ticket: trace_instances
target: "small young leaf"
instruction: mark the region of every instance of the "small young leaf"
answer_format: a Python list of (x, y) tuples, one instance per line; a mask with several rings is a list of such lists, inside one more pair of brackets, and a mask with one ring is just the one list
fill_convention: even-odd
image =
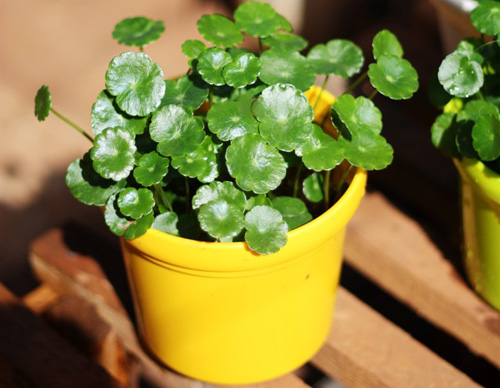
[(211, 15), (203, 15), (197, 22), (198, 29), (201, 35), (209, 42), (217, 46), (230, 47), (243, 42), (243, 36), (238, 28), (231, 20), (224, 16), (217, 14)]
[(265, 84), (272, 85), (278, 83), (291, 84), (302, 91), (306, 91), (315, 83), (315, 74), (314, 70), (307, 59), (299, 53), (294, 51), (273, 48), (262, 53), (261, 58), (261, 73), (259, 77)]
[(94, 146), (90, 151), (90, 155), (93, 161), (93, 168), (104, 178), (119, 181), (127, 177), (134, 167), (134, 154), (137, 149), (131, 134), (127, 130), (119, 128), (108, 128), (95, 137)]
[(281, 196), (276, 198), (272, 200), (272, 206), (276, 209), (281, 213), (284, 220), (288, 226), (288, 230), (292, 230), (297, 228), (305, 224), (313, 219), (312, 215), (309, 212), (304, 202), (298, 198), (291, 197), (285, 196)]
[(51, 95), (48, 86), (44, 85), (43, 84), (37, 92), (35, 99), (35, 115), (39, 121), (44, 121), (50, 112), (51, 106)]
[(153, 228), (172, 235), (179, 236), (179, 231), (177, 227), (178, 219), (177, 213), (170, 211), (158, 215), (155, 218), (151, 228)]
[(201, 41), (199, 40), (187, 40), (182, 44), (181, 49), (184, 55), (190, 59), (196, 59), (199, 55), (202, 52), (206, 49), (206, 45)]
[(141, 185), (145, 187), (151, 186), (160, 183), (164, 176), (167, 174), (169, 165), (169, 159), (160, 156), (157, 152), (154, 151), (149, 153), (142, 155), (138, 161), (136, 162), (137, 166), (134, 170), (133, 175), (136, 181)]
[(265, 194), (262, 194), (258, 195), (251, 195), (249, 199), (247, 200), (245, 210), (249, 210), (256, 206), (263, 206), (263, 205), (272, 207), (272, 201)]
[(251, 36), (263, 38), (272, 35), (280, 29), (285, 29), (288, 27), (283, 24), (283, 18), (268, 4), (259, 2), (252, 1), (241, 4), (234, 13), (234, 16), (237, 26)]
[(324, 199), (323, 188), (322, 190), (323, 180), (323, 176), (318, 173), (314, 172), (306, 178), (304, 180), (302, 186), (302, 190), (305, 197), (310, 201), (314, 203), (320, 202)]
[(445, 113), (438, 116), (431, 127), (431, 139), (434, 146), (442, 151), (446, 155), (452, 157), (459, 157), (460, 155), (456, 145), (457, 128), (455, 120), (455, 114), (449, 113)]
[(148, 189), (144, 188), (137, 189), (129, 187), (119, 191), (117, 199), (117, 204), (120, 211), (124, 216), (132, 218), (136, 220), (151, 212), (154, 206), (155, 202), (152, 192)]
[(471, 17), (471, 22), (478, 31), (484, 34), (492, 35), (496, 35), (500, 34), (500, 2), (488, 0), (484, 0), (479, 2), (478, 6), (472, 10), (470, 17)]
[(197, 191), (192, 200), (193, 209), (198, 209), (203, 205), (213, 201), (222, 200), (232, 204), (242, 211), (246, 208), (246, 196), (242, 191), (235, 187), (233, 183), (229, 181), (219, 182), (215, 181), (207, 185), (200, 186)]
[(257, 131), (258, 123), (253, 116), (248, 101), (243, 100), (241, 101), (228, 101), (219, 103), (212, 106), (207, 115), (208, 125), (209, 130), (216, 135), (220, 140), (225, 141), (231, 140), (249, 133), (256, 133)]
[(470, 121), (457, 121), (457, 128), (456, 145), (461, 155), (468, 158), (475, 159), (479, 159), (479, 156), (473, 146), (472, 135), (472, 131), (474, 122)]
[(408, 99), (416, 92), (419, 86), (418, 79), (418, 75), (416, 71), (408, 61), (393, 55), (383, 55), (377, 59), (377, 63), (373, 63), (369, 65), (368, 75), (372, 86), (385, 96), (395, 100)]
[(165, 93), (160, 104), (160, 107), (170, 104), (181, 105), (192, 109), (193, 111), (199, 108), (207, 98), (209, 91), (206, 84), (200, 79), (193, 75), (188, 76), (184, 75), (177, 80), (177, 82), (173, 80), (165, 80)]
[(128, 130), (133, 134), (143, 134), (147, 121), (147, 117), (141, 118), (132, 117), (123, 112), (119, 111), (114, 104), (114, 99), (109, 95), (107, 91), (103, 90), (99, 94), (95, 103), (93, 104), (91, 112), (91, 124), (93, 132), (96, 135), (100, 134), (104, 129), (118, 127)]
[(341, 144), (330, 136), (324, 133), (322, 129), (318, 125), (314, 125), (312, 134), (306, 138), (305, 143), (295, 152), (302, 156), (302, 160), (304, 164), (308, 169), (316, 171), (331, 170), (341, 163), (344, 158), (344, 151)]
[(307, 137), (311, 134), (312, 130), (313, 110), (304, 94), (299, 91), (292, 85), (280, 84), (276, 84), (265, 89), (253, 104), (253, 112), (255, 116), (260, 123), (259, 130), (263, 138), (267, 140), (269, 144), (274, 146), (283, 151), (292, 151), (301, 146)]
[(237, 206), (232, 204), (225, 200), (219, 199), (208, 202), (199, 208), (198, 218), (201, 228), (214, 238), (227, 240), (238, 235), (242, 230), (244, 226), (244, 222), (243, 211)]
[(165, 85), (163, 81), (163, 73), (160, 67), (155, 63), (144, 53), (126, 52), (114, 58), (111, 62), (106, 73), (106, 89), (114, 96), (116, 96), (116, 102), (120, 109), (133, 116), (145, 116), (158, 108), (165, 91)]
[(235, 178), (236, 182), (243, 190), (252, 191), (258, 194), (264, 194), (278, 187), (286, 174), (286, 164), (282, 156), (277, 149), (267, 144), (261, 136), (257, 134), (247, 134), (233, 140), (226, 152), (226, 161), (228, 170), (231, 176)]
[(277, 33), (273, 35), (266, 38), (262, 39), (262, 43), (272, 48), (282, 49), (283, 50), (300, 51), (306, 48), (309, 43), (301, 36), (289, 33)]
[(384, 29), (377, 33), (373, 39), (372, 46), (374, 59), (377, 60), (383, 55), (393, 55), (402, 58), (403, 54), (403, 49), (399, 41), (395, 35), (388, 30)]
[(217, 159), (218, 150), (221, 145), (213, 142), (210, 136), (205, 136), (204, 140), (201, 144), (195, 151), (182, 156), (172, 156), (172, 166), (177, 169), (183, 175), (192, 178), (197, 178), (200, 182), (205, 183), (211, 182), (218, 177), (219, 173)]
[(151, 212), (137, 220), (128, 219), (124, 215), (120, 213), (116, 204), (116, 198), (117, 194), (110, 197), (106, 205), (104, 213), (105, 221), (108, 226), (113, 233), (118, 236), (122, 236), (130, 240), (144, 235), (151, 226), (154, 220), (153, 212)]
[(254, 206), (245, 216), (245, 227), (247, 231), (245, 234), (245, 239), (250, 249), (262, 255), (274, 253), (286, 244), (288, 227), (279, 211), (268, 206)]
[(225, 66), (223, 70), (223, 77), (227, 85), (229, 85), (235, 88), (240, 88), (255, 83), (261, 70), (261, 66), (260, 59), (251, 53), (243, 53), (234, 58), (232, 62)]
[(307, 60), (318, 74), (333, 74), (345, 78), (349, 78), (360, 71), (364, 62), (363, 51), (355, 44), (349, 40), (337, 39), (333, 39), (326, 44), (319, 44), (313, 47), (309, 52), (307, 56)]
[(382, 123), (382, 114), (372, 101), (362, 96), (355, 98), (349, 94), (344, 94), (337, 99), (333, 104), (331, 110), (336, 114), (332, 120), (339, 130), (342, 130), (342, 125), (338, 125), (337, 121), (339, 120), (346, 126), (350, 133), (359, 133), (360, 131), (369, 130), (377, 134), (381, 132), (383, 126)]
[(180, 156), (195, 151), (205, 138), (204, 125), (203, 120), (199, 117), (193, 116), (192, 112), (183, 106), (171, 105), (166, 105), (153, 114), (150, 126), (150, 134), (152, 139), (159, 143), (158, 148), (159, 153), (166, 156)]
[(233, 61), (231, 55), (222, 49), (214, 47), (212, 47), (203, 51), (198, 57), (198, 61), (196, 65), (196, 69), (203, 79), (203, 80), (212, 85), (224, 85), (225, 83), (222, 73), (224, 67)]
[(498, 119), (498, 115), (490, 115), (481, 116), (475, 123), (472, 130), (473, 147), (477, 152), (482, 161), (491, 161), (497, 159), (500, 155), (500, 120)]
[(115, 27), (112, 36), (121, 44), (129, 46), (137, 46), (142, 47), (157, 40), (163, 33), (165, 28), (163, 21), (154, 21), (145, 17), (134, 17), (132, 18), (127, 18), (118, 23)]
[(453, 52), (444, 59), (439, 67), (438, 76), (440, 82), (446, 91), (452, 95), (460, 97), (468, 97), (480, 90), (484, 82), (484, 74), (481, 65), (475, 61), (470, 59), (466, 53), (460, 52)]

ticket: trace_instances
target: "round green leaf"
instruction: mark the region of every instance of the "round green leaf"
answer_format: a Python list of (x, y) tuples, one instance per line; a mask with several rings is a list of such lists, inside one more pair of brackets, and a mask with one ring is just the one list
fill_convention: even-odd
[(487, 115), (499, 115), (499, 110), (497, 106), (493, 103), (482, 100), (473, 100), (466, 103), (462, 110), (458, 113), (457, 118), (460, 121), (464, 121), (468, 120), (476, 122), (480, 117)]
[(246, 203), (246, 196), (242, 191), (235, 187), (233, 183), (229, 181), (219, 182), (220, 181), (215, 181), (207, 185), (200, 186), (197, 191), (192, 200), (193, 209), (198, 209), (203, 205), (213, 201), (222, 200), (232, 204), (242, 211), (245, 209)]
[(324, 133), (322, 129), (318, 125), (314, 125), (312, 133), (305, 141), (305, 142), (296, 152), (302, 156), (302, 160), (304, 164), (308, 169), (316, 171), (331, 170), (341, 163), (344, 158), (344, 151), (341, 144), (330, 136)]
[(186, 106), (194, 111), (200, 107), (207, 98), (209, 91), (204, 82), (192, 75), (188, 76), (184, 75), (177, 80), (177, 82), (173, 80), (165, 80), (165, 93), (161, 102), (160, 107), (170, 104)]
[(306, 58), (299, 53), (294, 51), (273, 48), (264, 52), (261, 56), (261, 73), (259, 77), (263, 82), (269, 85), (278, 83), (291, 84), (302, 91), (306, 91), (315, 83), (315, 73), (313, 69)]
[(402, 58), (403, 54), (403, 49), (399, 41), (395, 35), (388, 30), (384, 29), (377, 33), (374, 38), (372, 43), (373, 53), (375, 60), (379, 58), (384, 55), (392, 55), (397, 57)]
[(166, 105), (153, 114), (150, 126), (150, 134), (152, 139), (159, 143), (158, 148), (159, 153), (166, 156), (179, 156), (187, 154), (196, 150), (205, 138), (204, 124), (202, 118), (193, 116), (190, 110), (184, 107), (175, 105)]
[(91, 112), (91, 124), (93, 132), (96, 135), (100, 134), (104, 129), (118, 127), (128, 130), (133, 134), (141, 134), (144, 132), (147, 122), (147, 117), (141, 118), (132, 117), (121, 111), (114, 105), (114, 98), (109, 95), (107, 91), (103, 90), (99, 94), (95, 103), (93, 104)]
[(244, 101), (228, 101), (219, 103), (212, 106), (207, 115), (208, 127), (211, 132), (217, 135), (217, 137), (223, 141), (231, 140), (249, 133), (256, 133), (257, 131), (258, 123), (253, 116), (250, 108), (249, 101), (242, 100)]
[(165, 28), (163, 21), (154, 21), (145, 17), (134, 17), (132, 18), (127, 18), (118, 23), (115, 27), (112, 36), (121, 44), (129, 46), (138, 46), (142, 47), (157, 40), (163, 33)]
[(485, 58), (481, 54), (479, 50), (481, 46), (486, 47), (483, 40), (479, 38), (466, 38), (459, 42), (455, 51), (456, 52), (461, 52), (468, 56), (472, 60), (478, 62), (479, 64), (483, 64)]
[(230, 54), (222, 49), (214, 47), (212, 47), (203, 51), (198, 57), (198, 61), (196, 65), (196, 69), (203, 79), (203, 80), (212, 85), (224, 85), (225, 83), (222, 73), (224, 67), (233, 61)]
[(472, 130), (473, 147), (483, 161), (491, 161), (497, 159), (500, 155), (500, 121), (497, 115), (486, 115), (480, 117), (475, 123)]
[(344, 157), (348, 160), (350, 164), (368, 170), (380, 170), (385, 168), (393, 161), (393, 149), (382, 136), (370, 130), (362, 130), (357, 133), (353, 133), (351, 138), (340, 137), (338, 141), (340, 145), (344, 148)]
[(345, 78), (349, 78), (355, 74), (359, 73), (364, 61), (363, 52), (356, 44), (348, 40), (338, 39), (333, 39), (326, 44), (319, 44), (313, 47), (307, 55), (307, 59), (317, 74), (333, 74)]
[(244, 222), (243, 211), (237, 206), (225, 200), (219, 199), (208, 202), (199, 208), (198, 218), (201, 228), (214, 238), (219, 239), (229, 240), (233, 237), (238, 235), (243, 230)]
[(206, 49), (206, 45), (201, 41), (197, 40), (187, 40), (182, 44), (181, 49), (183, 53), (187, 58), (191, 60), (197, 58), (201, 52), (202, 52)]
[(223, 76), (226, 84), (236, 88), (240, 88), (255, 83), (261, 70), (261, 66), (260, 59), (251, 53), (244, 53), (237, 56), (232, 62), (225, 66), (223, 72)]
[(484, 82), (484, 74), (481, 65), (475, 61), (470, 59), (466, 53), (460, 52), (453, 52), (444, 59), (439, 67), (438, 76), (440, 82), (446, 91), (452, 95), (460, 97), (468, 97), (479, 91)]
[(149, 189), (143, 188), (138, 189), (129, 187), (122, 190), (118, 193), (117, 202), (118, 207), (121, 213), (127, 217), (130, 217), (134, 219), (138, 219), (151, 212), (155, 204), (153, 193)]
[(306, 48), (308, 44), (307, 40), (302, 37), (301, 36), (289, 33), (277, 33), (273, 35), (266, 38), (262, 39), (262, 43), (272, 48), (295, 51), (300, 51)]
[(160, 67), (149, 58), (146, 54), (142, 53), (126, 52), (114, 58), (111, 62), (106, 73), (106, 88), (111, 94), (116, 97), (116, 102), (120, 109), (133, 116), (145, 116), (158, 108), (165, 91), (165, 85), (163, 81), (163, 73)]
[(279, 84), (270, 86), (264, 90), (254, 103), (252, 108), (255, 116), (260, 123), (259, 130), (263, 138), (267, 140), (269, 144), (274, 146), (283, 151), (292, 151), (301, 146), (307, 137), (311, 134), (312, 130), (313, 110), (304, 94), (291, 85)]
[(457, 121), (457, 129), (456, 144), (458, 151), (459, 149), (460, 154), (468, 158), (475, 159), (480, 159), (476, 151), (473, 146), (472, 135), (472, 129), (475, 122), (469, 121)]
[(262, 255), (274, 253), (286, 244), (288, 227), (279, 211), (269, 206), (254, 206), (245, 216), (245, 227), (247, 231), (245, 234), (245, 239), (250, 249)]
[(314, 203), (320, 202), (324, 199), (323, 188), (322, 190), (323, 184), (323, 176), (318, 173), (314, 172), (306, 178), (304, 180), (302, 186), (302, 190), (305, 197), (310, 201)]
[(342, 130), (343, 125), (338, 125), (337, 121), (339, 120), (346, 126), (350, 133), (358, 133), (361, 131), (369, 130), (377, 134), (381, 132), (383, 126), (382, 121), (382, 114), (372, 101), (362, 96), (355, 98), (349, 94), (345, 94), (336, 99), (331, 108), (334, 117), (332, 120), (339, 130)]
[(211, 182), (218, 177), (219, 173), (217, 159), (218, 150), (221, 145), (213, 142), (210, 136), (206, 136), (201, 145), (193, 152), (180, 156), (172, 156), (172, 166), (177, 169), (183, 175), (192, 178), (197, 178), (200, 182), (205, 183)]
[(87, 152), (82, 159), (78, 159), (72, 162), (68, 167), (65, 179), (66, 184), (73, 196), (81, 202), (87, 205), (92, 205), (101, 206), (105, 205), (109, 197), (126, 186), (126, 181), (122, 180), (118, 182), (111, 180), (102, 178), (94, 169), (92, 165), (92, 160)]
[(438, 116), (431, 127), (431, 139), (434, 146), (439, 149), (448, 156), (453, 157), (458, 157), (460, 154), (457, 148), (456, 143), (457, 129), (455, 119), (455, 114), (449, 113), (445, 113)]
[(118, 236), (122, 236), (130, 240), (144, 235), (151, 226), (154, 220), (153, 212), (151, 212), (137, 220), (127, 218), (120, 212), (116, 203), (116, 198), (117, 194), (110, 197), (106, 205), (104, 213), (105, 222), (113, 233)]
[(177, 213), (170, 211), (158, 215), (155, 218), (151, 228), (153, 228), (172, 235), (179, 236), (179, 231), (177, 227), (178, 219)]
[(234, 139), (226, 152), (226, 161), (228, 170), (231, 176), (235, 179), (238, 186), (247, 191), (252, 191), (258, 194), (264, 194), (278, 187), (286, 174), (286, 164), (282, 156), (277, 149), (267, 144), (261, 136), (257, 134), (248, 134)]
[(51, 106), (51, 95), (48, 86), (44, 85), (37, 91), (35, 98), (35, 115), (39, 121), (44, 121), (50, 112)]
[(280, 212), (284, 220), (288, 226), (288, 230), (292, 230), (297, 228), (305, 224), (314, 218), (312, 216), (309, 212), (304, 202), (298, 198), (291, 197), (287, 196), (281, 196), (276, 198), (272, 202), (272, 206)]
[(408, 61), (393, 55), (383, 55), (377, 59), (377, 63), (373, 63), (369, 65), (368, 75), (371, 83), (375, 89), (383, 95), (395, 100), (408, 99), (417, 91), (419, 85), (418, 80), (418, 75), (416, 71)]
[(282, 15), (278, 13), (276, 13), (276, 17), (278, 25), (279, 25), (278, 30), (281, 30), (287, 32), (292, 32), (293, 30), (293, 28), (290, 22)]
[(272, 35), (277, 31), (286, 27), (283, 22), (283, 18), (268, 4), (259, 2), (252, 1), (241, 4), (234, 13), (234, 16), (237, 26), (251, 36), (263, 38)]
[(486, 1), (482, 0), (478, 5), (471, 13), (471, 22), (478, 31), (484, 34), (492, 35), (496, 35), (500, 34), (500, 3), (493, 1)]
[(129, 131), (119, 128), (107, 128), (94, 138), (94, 147), (90, 150), (90, 155), (93, 161), (93, 168), (104, 178), (119, 181), (127, 177), (134, 167), (134, 154), (137, 149), (132, 136)]
[(249, 210), (256, 206), (261, 206), (263, 205), (268, 206), (272, 206), (272, 201), (265, 194), (261, 194), (259, 195), (251, 195), (249, 199), (247, 200), (245, 210)]
[(134, 170), (133, 173), (135, 180), (141, 185), (145, 187), (151, 186), (159, 183), (167, 173), (169, 164), (169, 159), (160, 156), (157, 152), (154, 151), (149, 153), (142, 155), (138, 161), (136, 162), (137, 166)]
[(224, 16), (217, 14), (211, 15), (203, 15), (197, 22), (198, 29), (201, 35), (209, 42), (217, 46), (230, 47), (243, 42), (243, 36), (238, 28), (231, 20)]

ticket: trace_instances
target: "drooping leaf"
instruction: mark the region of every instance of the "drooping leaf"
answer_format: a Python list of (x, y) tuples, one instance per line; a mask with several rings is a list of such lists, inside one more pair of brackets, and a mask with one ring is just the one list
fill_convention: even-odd
[(154, 206), (155, 202), (152, 192), (146, 188), (141, 188), (137, 189), (132, 187), (128, 187), (118, 192), (117, 204), (120, 211), (124, 216), (132, 218), (136, 220), (151, 212)]
[(323, 188), (322, 190), (323, 182), (323, 176), (320, 174), (315, 172), (304, 179), (302, 186), (302, 191), (305, 197), (310, 201), (314, 203), (320, 202), (324, 199)]
[(218, 177), (219, 173), (217, 158), (218, 151), (221, 145), (214, 143), (210, 136), (205, 136), (205, 138), (198, 148), (194, 151), (185, 155), (172, 157), (172, 166), (177, 169), (183, 175), (192, 178), (197, 178), (200, 182), (205, 183), (211, 182)]
[(120, 190), (126, 185), (126, 181), (122, 180), (118, 182), (108, 179), (102, 178), (93, 168), (89, 153), (86, 153), (82, 159), (77, 159), (71, 163), (68, 167), (65, 180), (67, 186), (74, 197), (81, 202), (87, 205), (92, 205), (101, 206), (105, 205), (109, 197)]
[(163, 73), (160, 67), (155, 63), (144, 53), (127, 52), (121, 54), (113, 59), (110, 64), (106, 73), (106, 87), (110, 94), (116, 97), (116, 102), (120, 109), (132, 116), (146, 116), (158, 107), (165, 92), (165, 85), (163, 81)]
[(324, 133), (322, 129), (318, 125), (314, 125), (313, 130), (311, 135), (307, 137), (304, 144), (295, 152), (302, 156), (302, 160), (304, 164), (308, 169), (316, 171), (331, 170), (341, 163), (344, 158), (344, 150), (341, 143)]
[(179, 236), (179, 231), (177, 225), (178, 221), (178, 217), (176, 213), (171, 211), (167, 211), (167, 212), (160, 214), (156, 216), (152, 225), (152, 228), (156, 229), (161, 231), (172, 235)]
[(35, 98), (35, 115), (39, 121), (44, 121), (48, 116), (50, 112), (51, 104), (51, 95), (48, 86), (44, 85), (37, 91)]
[(145, 187), (151, 186), (160, 183), (165, 175), (167, 174), (169, 165), (169, 159), (163, 157), (153, 150), (152, 152), (142, 155), (136, 163), (137, 165), (133, 172), (133, 176), (138, 183)]
[(214, 238), (221, 240), (222, 239), (227, 241), (241, 232), (244, 226), (244, 222), (243, 211), (237, 206), (222, 199), (217, 199), (202, 205), (199, 210), (198, 217), (201, 228)]
[(245, 100), (241, 101), (228, 101), (219, 103), (212, 106), (207, 115), (208, 125), (209, 130), (216, 135), (220, 140), (225, 141), (231, 140), (249, 133), (256, 133), (257, 131), (258, 123), (252, 114), (250, 107), (250, 102)]
[(216, 47), (212, 47), (205, 50), (198, 56), (198, 60), (196, 65), (196, 69), (203, 79), (206, 82), (212, 85), (224, 85), (225, 83), (222, 73), (224, 67), (233, 61), (230, 54), (224, 50)]
[(209, 91), (204, 82), (193, 74), (189, 76), (185, 75), (181, 77), (177, 81), (171, 80), (165, 80), (165, 93), (160, 104), (160, 107), (170, 104), (186, 106), (194, 111), (199, 108), (207, 98)]
[(263, 38), (272, 35), (280, 29), (284, 29), (285, 26), (282, 17), (268, 4), (259, 2), (252, 1), (241, 4), (234, 13), (234, 16), (237, 26), (251, 36)]
[(200, 117), (194, 116), (190, 110), (182, 106), (174, 105), (166, 105), (153, 114), (150, 126), (150, 134), (152, 139), (159, 143), (158, 148), (159, 153), (166, 156), (179, 156), (187, 154), (196, 150), (205, 138), (204, 125), (203, 121)]
[(476, 93), (482, 86), (484, 82), (484, 76), (482, 68), (480, 64), (473, 60), (471, 60), (467, 54), (462, 52), (453, 52), (444, 59), (439, 67), (438, 76), (440, 82), (446, 91), (452, 95), (459, 97), (468, 97)]
[(377, 63), (373, 63), (369, 65), (368, 75), (372, 86), (385, 96), (395, 100), (408, 99), (417, 91), (419, 85), (418, 80), (418, 74), (409, 61), (393, 55), (383, 55), (377, 59)]
[(472, 130), (473, 147), (477, 152), (482, 161), (491, 161), (497, 159), (500, 155), (500, 121), (497, 115), (488, 114), (480, 117), (475, 123)]
[(203, 15), (197, 22), (198, 29), (201, 35), (209, 42), (217, 46), (230, 47), (243, 42), (243, 36), (238, 28), (231, 20), (224, 16), (217, 14), (211, 15)]
[(381, 132), (383, 126), (382, 121), (382, 114), (372, 101), (362, 96), (355, 98), (349, 94), (345, 94), (336, 99), (332, 106), (332, 112), (336, 113), (336, 117), (332, 119), (339, 130), (342, 130), (342, 125), (338, 125), (336, 121), (340, 120), (347, 128), (350, 133), (358, 133), (361, 131), (369, 130), (377, 134)]
[(298, 198), (291, 197), (287, 196), (281, 196), (276, 198), (272, 202), (272, 206), (280, 212), (284, 220), (288, 226), (288, 230), (292, 230), (297, 228), (305, 224), (310, 221), (313, 217), (309, 212), (304, 202)]
[(193, 62), (199, 55), (202, 52), (206, 49), (206, 45), (202, 42), (198, 40), (187, 40), (182, 44), (181, 49), (184, 55), (189, 59), (188, 63), (190, 67), (192, 66)]
[(261, 206), (263, 205), (272, 207), (272, 201), (264, 194), (260, 194), (258, 195), (251, 195), (249, 199), (247, 200), (246, 205), (246, 210), (249, 210), (256, 206)]
[(333, 74), (345, 78), (349, 78), (360, 71), (364, 61), (363, 52), (358, 46), (349, 40), (338, 39), (334, 39), (324, 44), (319, 44), (313, 47), (307, 55), (307, 59), (317, 74)]
[(279, 211), (269, 206), (254, 206), (245, 216), (245, 227), (247, 230), (245, 234), (245, 239), (250, 249), (262, 255), (275, 253), (286, 244), (288, 227)]
[(263, 82), (269, 85), (278, 83), (291, 84), (302, 91), (306, 91), (315, 83), (315, 74), (314, 70), (307, 59), (299, 53), (295, 51), (273, 48), (262, 53), (261, 58), (261, 73), (259, 77)]
[(114, 99), (109, 95), (107, 91), (103, 90), (99, 94), (95, 103), (93, 104), (91, 112), (91, 124), (93, 132), (96, 135), (100, 134), (104, 129), (118, 127), (128, 130), (133, 134), (143, 134), (147, 121), (147, 117), (141, 118), (132, 117), (123, 112), (119, 111), (117, 107), (114, 104)]
[(496, 35), (500, 34), (500, 4), (496, 1), (484, 1), (484, 0), (479, 3), (477, 7), (471, 11), (471, 22), (478, 31), (484, 34), (492, 35)]
[(313, 110), (304, 94), (291, 85), (280, 84), (270, 86), (264, 90), (254, 103), (252, 108), (255, 116), (260, 123), (259, 128), (260, 133), (265, 140), (270, 144), (283, 151), (292, 151), (301, 146), (307, 137), (311, 134), (312, 130)]
[(395, 35), (388, 30), (384, 29), (377, 33), (373, 39), (372, 46), (374, 59), (377, 60), (383, 55), (393, 55), (402, 58), (403, 54), (403, 49), (399, 41)]
[(459, 157), (460, 155), (456, 145), (457, 128), (455, 120), (455, 114), (449, 113), (444, 113), (438, 116), (431, 127), (431, 139), (434, 146), (439, 149), (448, 156), (453, 157)]
[(472, 129), (475, 122), (469, 121), (457, 121), (457, 129), (456, 144), (458, 151), (459, 149), (460, 154), (468, 158), (475, 159), (480, 159), (476, 151), (473, 146), (472, 135)]
[(223, 77), (226, 84), (236, 88), (240, 88), (255, 83), (261, 71), (261, 66), (260, 59), (251, 53), (243, 53), (234, 58), (232, 62), (225, 66), (223, 72)]
[(203, 205), (213, 201), (222, 200), (232, 204), (242, 211), (245, 209), (246, 203), (246, 196), (242, 191), (235, 187), (233, 183), (229, 181), (219, 182), (220, 181), (215, 181), (207, 185), (200, 186), (197, 191), (192, 200), (193, 209), (198, 209)]
[(104, 178), (119, 181), (127, 177), (134, 167), (134, 154), (137, 149), (132, 136), (129, 131), (119, 128), (107, 128), (94, 138), (94, 147), (90, 150), (90, 155), (93, 161), (93, 168)]
[(105, 222), (113, 233), (118, 236), (122, 236), (125, 238), (130, 240), (144, 235), (151, 226), (154, 220), (153, 212), (151, 212), (137, 220), (127, 218), (120, 212), (116, 203), (116, 198), (117, 194), (110, 197), (106, 205), (104, 213)]
[(112, 36), (121, 44), (129, 46), (137, 46), (142, 47), (160, 38), (165, 29), (163, 21), (157, 21), (144, 17), (133, 17), (131, 18), (127, 18), (118, 23), (115, 27)]
[(301, 36), (289, 33), (277, 33), (273, 35), (266, 38), (262, 39), (262, 43), (272, 48), (274, 48), (295, 51), (300, 51), (306, 48), (309, 43)]
[(226, 151), (226, 161), (228, 170), (231, 176), (235, 178), (236, 182), (243, 190), (252, 191), (258, 194), (264, 194), (271, 190), (277, 188), (286, 175), (286, 164), (282, 156), (277, 149), (267, 144), (261, 136), (257, 134), (247, 134), (233, 140), (231, 144)]

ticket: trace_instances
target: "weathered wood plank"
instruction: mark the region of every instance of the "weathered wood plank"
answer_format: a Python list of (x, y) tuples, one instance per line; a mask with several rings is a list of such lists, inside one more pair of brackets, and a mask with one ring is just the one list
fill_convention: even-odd
[(442, 328), (462, 342), (472, 351), (485, 357), (493, 364), (500, 368), (500, 314), (491, 308), (480, 299), (461, 278), (450, 262), (445, 258), (420, 225), (398, 210), (379, 194), (370, 194), (365, 197), (349, 226), (346, 239), (345, 254), (347, 262), (359, 271), (409, 306), (432, 323)]
[(36, 313), (41, 313), (46, 310), (51, 306), (58, 300), (59, 296), (51, 287), (45, 284), (44, 283), (27, 294), (23, 296), (22, 300), (24, 304)]

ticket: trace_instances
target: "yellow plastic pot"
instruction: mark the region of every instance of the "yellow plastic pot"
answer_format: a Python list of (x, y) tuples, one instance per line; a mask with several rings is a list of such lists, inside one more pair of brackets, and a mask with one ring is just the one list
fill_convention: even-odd
[(462, 212), (464, 247), (463, 252), (465, 267), (468, 278), (476, 292), (495, 308), (500, 310), (500, 176), (491, 170), (482, 163), (476, 160), (465, 158), (461, 161), (455, 160), (455, 164), (460, 173), (462, 180)]
[[(122, 240), (122, 246), (140, 330), (145, 344), (159, 360), (174, 370), (196, 379), (220, 384), (246, 384), (268, 380), (290, 372), (304, 363), (320, 348), (329, 331), (341, 266), (345, 227), (353, 215), (365, 191), (366, 171), (358, 169), (347, 191), (334, 206), (322, 215), (307, 224), (288, 233), (288, 242), (278, 253), (260, 256), (250, 251), (245, 243), (216, 243), (195, 241), (174, 236), (152, 229), (143, 236), (131, 241)], [(333, 97), (325, 93), (324, 99)]]

